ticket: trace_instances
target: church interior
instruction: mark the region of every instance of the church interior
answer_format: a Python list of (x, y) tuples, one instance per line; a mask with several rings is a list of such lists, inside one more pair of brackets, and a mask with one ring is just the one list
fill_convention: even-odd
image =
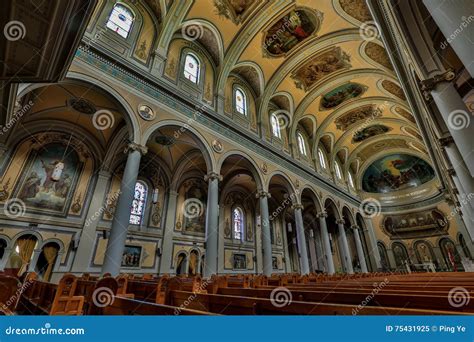
[(0, 314), (9, 315), (401, 315), (473, 314), (474, 268), (474, 2), (468, 0), (97, 0), (41, 1), (11, 0), (2, 3), (0, 49), (0, 270)]

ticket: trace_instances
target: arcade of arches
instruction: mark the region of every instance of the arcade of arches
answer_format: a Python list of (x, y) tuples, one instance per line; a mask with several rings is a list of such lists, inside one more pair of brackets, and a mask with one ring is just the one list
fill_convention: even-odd
[(474, 224), (473, 100), (472, 61), (465, 63), (470, 28), (460, 31), (453, 43), (441, 47), (450, 28), (440, 25), (434, 4), (442, 1), (372, 1), (352, 0), (295, 1), (161, 0), (126, 1), (98, 0), (84, 22), (84, 33), (66, 73), (56, 82), (18, 83), (10, 100), (0, 137), (0, 201), (5, 210), (0, 213), (0, 271), (15, 275), (35, 270), (41, 278), (55, 282), (65, 274), (106, 273), (198, 274), (255, 273), (261, 274), (325, 272), (330, 274), (397, 270), (472, 271)]

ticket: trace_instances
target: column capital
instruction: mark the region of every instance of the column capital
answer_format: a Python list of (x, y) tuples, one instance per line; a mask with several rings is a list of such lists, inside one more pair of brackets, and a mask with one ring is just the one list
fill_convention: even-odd
[(327, 212), (325, 211), (323, 211), (319, 213), (318, 212), (316, 216), (319, 218), (327, 218), (328, 216)]
[(431, 96), (430, 93), (436, 86), (438, 84), (444, 82), (449, 82), (453, 80), (454, 80), (455, 76), (453, 69), (449, 69), (444, 72), (437, 74), (429, 79), (423, 80), (419, 83), (421, 83), (421, 90), (426, 100), (429, 100)]
[(336, 221), (334, 221), (338, 224), (340, 224), (344, 225), (345, 223), (344, 219), (336, 219)]
[(108, 169), (108, 168), (103, 167), (99, 170), (98, 175), (99, 177), (108, 179), (109, 178), (110, 178), (112, 174), (111, 173)]
[(263, 190), (258, 190), (256, 194), (256, 198), (260, 198), (264, 197), (271, 198), (271, 194), (270, 193)]
[(351, 229), (358, 230), (361, 228), (357, 225), (353, 225), (352, 224)]
[(134, 151), (137, 151), (141, 153), (141, 155), (145, 155), (148, 151), (148, 148), (145, 146), (137, 144), (133, 142), (130, 142), (124, 150), (124, 154), (125, 152), (126, 154)]
[(215, 172), (209, 172), (208, 174), (204, 176), (204, 180), (207, 182), (208, 181), (216, 180), (217, 179), (218, 181), (222, 181), (223, 178), (222, 175), (219, 174)]
[(296, 203), (292, 205), (292, 209), (295, 210), (299, 210), (297, 209), (303, 210), (304, 208), (304, 206), (300, 203)]

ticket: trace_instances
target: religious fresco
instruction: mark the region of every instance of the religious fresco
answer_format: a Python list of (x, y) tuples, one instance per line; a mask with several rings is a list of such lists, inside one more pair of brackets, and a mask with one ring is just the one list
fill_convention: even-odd
[(347, 14), (361, 22), (371, 21), (372, 19), (370, 12), (364, 0), (338, 0), (341, 7)]
[(409, 258), (406, 247), (401, 243), (395, 241), (392, 245), (392, 250), (397, 268), (404, 268)]
[(372, 137), (389, 132), (391, 128), (384, 125), (377, 124), (366, 127), (361, 130), (355, 132), (352, 139), (352, 143), (356, 143), (361, 142)]
[(412, 114), (411, 114), (407, 111), (404, 109), (400, 107), (395, 107), (395, 112), (399, 115), (403, 117), (409, 121), (413, 123), (416, 123), (416, 121)]
[(381, 260), (382, 268), (382, 270), (387, 271), (390, 269), (390, 266), (386, 248), (385, 247), (382, 243), (378, 242), (377, 245), (379, 252)]
[(390, 81), (386, 80), (385, 79), (382, 83), (382, 87), (388, 92), (393, 95), (404, 101), (406, 101), (406, 98), (404, 93), (402, 89), (396, 84)]
[(344, 115), (340, 116), (334, 121), (338, 130), (346, 131), (349, 127), (358, 122), (376, 119), (382, 116), (382, 110), (374, 105), (365, 105), (350, 111)]
[(264, 40), (264, 50), (271, 56), (282, 56), (289, 52), (299, 44), (304, 41), (316, 31), (318, 30), (322, 19), (322, 14), (316, 11), (316, 15), (308, 11), (302, 10), (295, 10), (287, 14), (277, 22), (266, 32)]
[(25, 203), (27, 208), (67, 215), (68, 204), (78, 179), (82, 166), (78, 156), (74, 149), (57, 143), (53, 143), (45, 146), (38, 150), (32, 150), (17, 186), (15, 197), (21, 200)]
[(207, 186), (203, 179), (194, 178), (184, 182), (180, 188), (179, 194), (182, 200), (181, 207), (181, 219), (177, 223), (177, 230), (183, 230), (184, 232), (197, 233), (205, 233), (205, 224), (207, 200)]
[(455, 245), (451, 239), (447, 238), (444, 238), (439, 241), (440, 248), (442, 252), (444, 260), (449, 271), (464, 271), (462, 264), (462, 260), (460, 255), (457, 250)]
[(365, 48), (365, 52), (369, 58), (388, 69), (393, 71), (393, 68), (388, 55), (385, 49), (381, 46), (380, 45), (373, 42), (368, 42), (368, 43)]
[(406, 127), (405, 129), (407, 133), (417, 138), (417, 139), (422, 141), (423, 140), (421, 135), (414, 129), (410, 127)]
[(324, 110), (331, 109), (353, 98), (359, 97), (361, 95), (366, 91), (367, 87), (356, 83), (347, 83), (336, 88), (322, 96), (320, 107), (320, 110)]
[(417, 157), (406, 154), (391, 154), (374, 161), (366, 170), (363, 177), (362, 186), (363, 190), (367, 192), (378, 193), (385, 193), (409, 188), (418, 186), (427, 182), (434, 178), (434, 172), (432, 167), (425, 161)]
[(429, 210), (425, 210), (416, 212), (385, 216), (382, 223), (382, 230), (392, 238), (401, 238), (405, 239), (430, 237), (440, 235), (445, 233), (449, 227), (447, 218), (442, 212), (437, 209), (433, 209)]
[(436, 265), (437, 267), (437, 261), (435, 257), (432, 249), (430, 245), (425, 241), (418, 241), (414, 243), (414, 248), (418, 263), (422, 264), (425, 263), (432, 263)]
[(296, 87), (307, 91), (314, 85), (324, 78), (333, 73), (340, 70), (351, 68), (350, 60), (350, 56), (339, 47), (333, 47), (325, 52), (315, 56), (308, 62), (294, 72), (293, 72), (291, 76), (295, 81)]
[(227, 19), (231, 20), (236, 24), (241, 22), (247, 14), (247, 10), (252, 7), (253, 3), (254, 4), (258, 2), (254, 0), (214, 0), (214, 5), (216, 10), (216, 14)]
[(124, 267), (131, 267), (136, 268), (140, 267), (140, 262), (142, 251), (142, 247), (140, 246), (136, 246), (126, 245), (123, 253), (122, 258), (121, 266)]

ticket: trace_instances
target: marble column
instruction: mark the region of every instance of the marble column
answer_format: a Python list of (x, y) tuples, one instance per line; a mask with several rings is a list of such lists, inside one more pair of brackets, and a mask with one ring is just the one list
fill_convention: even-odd
[(308, 255), (304, 225), (302, 216), (302, 212), (303, 206), (300, 204), (293, 205), (295, 217), (296, 229), (298, 246), (300, 265), (301, 273), (302, 275), (310, 273), (309, 266)]
[(345, 267), (347, 273), (352, 274), (354, 273), (352, 263), (351, 256), (348, 243), (344, 225), (344, 220), (340, 219), (341, 220), (336, 220), (337, 225), (338, 223), (339, 236), (341, 240), (341, 246), (343, 250), (343, 255)]
[(268, 198), (271, 196), (269, 192), (261, 191), (257, 193), (256, 197), (259, 198), (260, 203), (261, 221), (262, 236), (263, 256), (263, 275), (270, 276), (272, 272), (272, 248), (271, 239), (269, 218), (268, 203)]
[(323, 213), (318, 213), (319, 223), (320, 230), (324, 248), (324, 251), (327, 268), (326, 271), (329, 274), (334, 274), (335, 272), (334, 262), (333, 260), (330, 240), (326, 222), (327, 214), (326, 212), (321, 212)]
[(315, 234), (312, 227), (311, 227), (309, 231), (310, 233), (308, 241), (308, 245), (310, 258), (310, 266), (309, 268), (311, 272), (315, 272), (319, 267), (318, 266), (318, 262), (316, 249)]
[(163, 232), (163, 236), (161, 250), (160, 265), (159, 274), (168, 274), (172, 273), (171, 267), (173, 259), (173, 235), (175, 227), (176, 222), (177, 208), (177, 204), (178, 192), (171, 190), (168, 193), (168, 201)]
[(205, 180), (208, 184), (207, 212), (206, 213), (206, 251), (204, 269), (204, 278), (210, 278), (213, 274), (217, 274), (218, 260), (219, 229), (219, 206), (218, 202), (219, 194), (219, 183), (222, 179), (222, 176), (214, 172), (212, 172), (205, 176)]
[(147, 147), (132, 143), (128, 145), (125, 151), (128, 155), (121, 183), (120, 192), (117, 203), (105, 253), (102, 269), (102, 274), (109, 273), (113, 276), (120, 274), (120, 268), (128, 230), (131, 205), (133, 200), (136, 181), (138, 176), (141, 156), (147, 153)]
[(474, 27), (472, 21), (472, 17), (474, 14), (474, 2), (471, 0), (423, 0), (424, 4), (446, 39), (445, 45), (447, 42), (453, 49), (472, 77), (474, 78), (473, 47)]
[(377, 270), (382, 270), (382, 265), (381, 258), (378, 247), (377, 242), (377, 240), (373, 226), (372, 221), (370, 218), (365, 218), (364, 221), (367, 228), (368, 235), (369, 239), (369, 245), (370, 243), (369, 250), (369, 256), (373, 257), (375, 264)]
[(77, 248), (75, 252), (71, 273), (74, 273), (80, 275), (85, 272), (90, 272), (89, 266), (90, 267), (92, 255), (91, 251), (94, 249), (97, 237), (97, 226), (101, 219), (104, 212), (109, 204), (108, 201), (112, 199), (106, 199), (106, 193), (108, 184), (111, 178), (111, 173), (104, 170), (98, 172), (97, 180), (86, 216), (86, 219), (80, 233), (80, 238), (75, 238), (78, 242)]
[[(430, 81), (424, 81), (424, 88), (431, 90), (431, 95), (450, 133), (459, 152), (459, 158), (455, 158), (451, 161), (457, 172), (461, 172), (462, 167), (465, 165), (471, 177), (470, 182), (472, 189), (472, 179), (474, 176), (474, 153), (472, 153), (472, 138), (474, 135), (474, 120), (471, 113), (455, 88), (452, 82), (449, 82), (450, 76), (440, 76)], [(450, 152), (446, 151), (449, 157)]]
[(360, 236), (359, 227), (354, 225), (353, 229), (357, 253), (362, 273), (367, 273), (368, 271), (364, 253), (362, 244)]

